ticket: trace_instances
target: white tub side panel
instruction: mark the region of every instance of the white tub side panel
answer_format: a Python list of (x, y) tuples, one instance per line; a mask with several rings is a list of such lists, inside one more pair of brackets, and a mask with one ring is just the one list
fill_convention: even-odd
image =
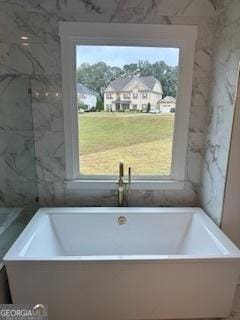
[(68, 319), (91, 320), (146, 319), (202, 318), (212, 318), (227, 317), (230, 312), (239, 273), (239, 262), (205, 263), (119, 263), (60, 263), (38, 263), (23, 263), (7, 265), (7, 270), (10, 281), (10, 286), (14, 303), (46, 303), (49, 307), (49, 316), (51, 320), (64, 320)]
[(7, 304), (11, 303), (11, 300), (9, 288), (7, 277), (6, 271), (5, 267), (1, 267), (3, 268), (0, 268), (0, 304)]

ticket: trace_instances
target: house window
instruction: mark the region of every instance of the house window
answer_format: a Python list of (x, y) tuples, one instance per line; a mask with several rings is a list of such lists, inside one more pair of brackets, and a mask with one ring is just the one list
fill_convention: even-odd
[(133, 93), (133, 99), (137, 99), (138, 97), (138, 93)]
[(106, 96), (107, 99), (113, 99), (113, 97), (111, 93), (107, 93)]
[(147, 105), (146, 104), (142, 104), (142, 110), (145, 111), (146, 111)]
[[(116, 181), (118, 174), (118, 163), (121, 158), (127, 166), (131, 166), (133, 175), (132, 182), (132, 189), (182, 188), (185, 174), (188, 128), (195, 43), (197, 35), (197, 27), (193, 26), (117, 24), (65, 22), (60, 22), (60, 30), (62, 53), (62, 66), (66, 167), (67, 187), (100, 188), (116, 188)], [(76, 80), (97, 94), (96, 108), (102, 112), (89, 112), (77, 113)], [(160, 96), (173, 96), (176, 100), (176, 113), (172, 113), (167, 117), (156, 111), (157, 101), (151, 101), (151, 97), (155, 100), (156, 93)], [(129, 106), (136, 95), (127, 94), (137, 86), (147, 91), (142, 93), (142, 99), (148, 98), (149, 102), (142, 105), (146, 113), (130, 113)], [(111, 106), (104, 101), (104, 96), (112, 100), (112, 95), (106, 92), (110, 89), (116, 90), (117, 95), (112, 106), (113, 114), (106, 112)], [(147, 60), (151, 65), (152, 74), (147, 70), (142, 70), (139, 74), (138, 62)], [(171, 76), (171, 90), (165, 84), (169, 82), (160, 78), (162, 74)], [(92, 74), (98, 71), (98, 77), (87, 77), (85, 73)], [(125, 99), (130, 100), (127, 106)], [(149, 104), (154, 107), (148, 109)], [(89, 70), (83, 67), (87, 65)]]
[(133, 104), (132, 110), (136, 111), (138, 109), (138, 105), (137, 104)]
[(128, 100), (126, 99), (131, 99), (131, 94), (129, 93), (123, 93), (123, 99)]

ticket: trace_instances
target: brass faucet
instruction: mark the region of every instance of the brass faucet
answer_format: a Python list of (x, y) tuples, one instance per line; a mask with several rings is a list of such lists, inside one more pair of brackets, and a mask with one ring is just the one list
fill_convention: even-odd
[(119, 177), (117, 185), (118, 185), (118, 206), (120, 207), (127, 206), (128, 204), (128, 192), (130, 188), (131, 180), (131, 169), (129, 166), (128, 171), (128, 180), (126, 183), (124, 180), (124, 166), (123, 161), (120, 161), (119, 164)]

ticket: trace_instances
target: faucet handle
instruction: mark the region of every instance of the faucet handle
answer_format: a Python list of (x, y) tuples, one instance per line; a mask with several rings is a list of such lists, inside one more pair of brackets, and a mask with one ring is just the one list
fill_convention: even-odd
[(122, 160), (120, 160), (119, 163), (119, 178), (124, 177), (124, 165)]

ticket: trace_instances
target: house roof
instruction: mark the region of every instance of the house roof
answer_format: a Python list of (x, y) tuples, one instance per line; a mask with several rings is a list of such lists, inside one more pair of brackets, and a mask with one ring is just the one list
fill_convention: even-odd
[(175, 101), (177, 100), (173, 97), (171, 96), (167, 96), (163, 98), (160, 102), (173, 103), (177, 102)]
[(156, 82), (160, 82), (153, 76), (145, 76), (143, 77), (133, 77), (121, 78), (117, 78), (114, 80), (110, 82), (108, 87), (110, 87), (114, 90), (117, 91), (121, 91), (134, 79), (136, 79), (142, 82), (149, 90), (153, 90), (154, 86), (155, 86)]
[(77, 83), (77, 93), (82, 94), (92, 95), (97, 96), (97, 93), (89, 88), (85, 86), (81, 83)]

